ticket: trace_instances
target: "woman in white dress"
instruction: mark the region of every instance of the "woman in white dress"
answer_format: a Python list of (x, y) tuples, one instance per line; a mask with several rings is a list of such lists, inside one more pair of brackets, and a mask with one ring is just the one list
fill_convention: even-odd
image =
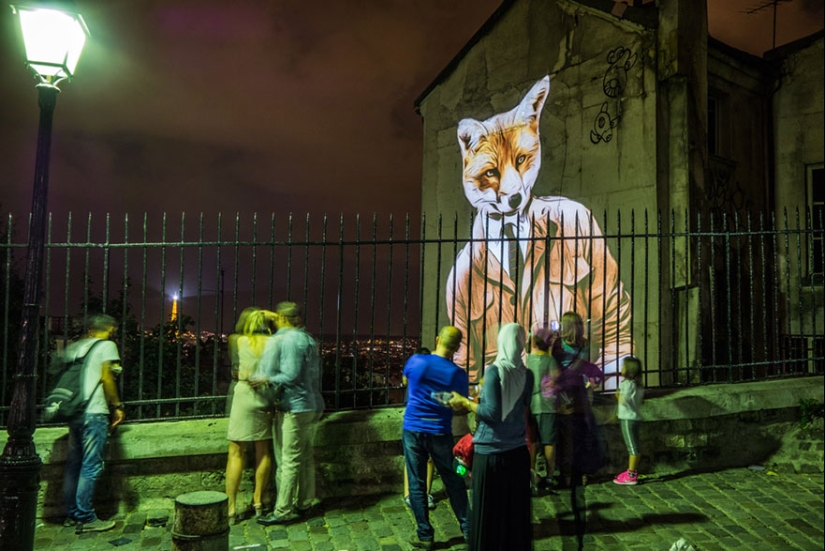
[(260, 516), (263, 506), (262, 500), (269, 481), (272, 465), (272, 413), (269, 405), (262, 395), (254, 390), (248, 382), (258, 369), (258, 365), (266, 343), (272, 332), (267, 316), (268, 311), (256, 309), (248, 314), (241, 334), (237, 339), (236, 344), (238, 355), (238, 381), (234, 390), (234, 396), (228, 424), (228, 434), (229, 446), (226, 473), (226, 492), (228, 496), (228, 514), (231, 520), (235, 520), (236, 510), (236, 498), (241, 479), (246, 446), (251, 442), (255, 445), (255, 483), (253, 497), (253, 505), (256, 516)]

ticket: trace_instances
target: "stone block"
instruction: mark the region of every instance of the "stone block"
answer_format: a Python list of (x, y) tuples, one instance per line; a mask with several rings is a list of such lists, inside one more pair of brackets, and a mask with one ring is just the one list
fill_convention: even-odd
[(685, 448), (685, 436), (677, 434), (673, 434), (665, 437), (665, 445), (669, 447), (676, 448)]

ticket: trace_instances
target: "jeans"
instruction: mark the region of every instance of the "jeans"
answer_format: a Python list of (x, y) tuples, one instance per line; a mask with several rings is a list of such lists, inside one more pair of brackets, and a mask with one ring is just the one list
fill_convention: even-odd
[(273, 440), (277, 468), (276, 473), (277, 497), (274, 514), (283, 517), (292, 512), (294, 507), (305, 509), (313, 505), (316, 495), (316, 481), (313, 442), (318, 423), (322, 415), (322, 412), (304, 412), (298, 413), (278, 412), (275, 418)]
[(470, 532), (469, 515), (469, 504), (464, 480), (453, 469), (453, 437), (449, 434), (433, 434), (404, 430), (402, 434), (402, 442), (409, 484), (410, 505), (416, 521), (418, 539), (424, 541), (433, 541), (435, 531), (429, 521), (426, 492), (426, 472), (428, 457), (432, 457), (435, 466), (438, 471), (447, 492), (451, 505), (465, 538), (469, 541)]
[(96, 483), (103, 470), (103, 454), (108, 435), (108, 416), (104, 414), (94, 414), (86, 413), (83, 417), (69, 425), (68, 451), (63, 483), (64, 497), (67, 516), (77, 521), (88, 523), (97, 519), (92, 503)]

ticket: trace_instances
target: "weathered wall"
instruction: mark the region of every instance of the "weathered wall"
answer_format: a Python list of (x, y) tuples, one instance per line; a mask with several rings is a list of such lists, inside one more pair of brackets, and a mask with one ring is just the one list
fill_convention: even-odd
[(823, 86), (823, 63), (825, 59), (825, 40), (821, 36), (817, 41), (787, 56), (781, 65), (781, 79), (777, 84), (778, 88), (773, 97), (774, 122), (776, 149), (776, 196), (777, 214), (786, 208), (793, 212), (796, 208), (804, 208), (808, 203), (806, 183), (806, 166), (813, 164), (821, 164), (825, 159), (823, 152), (825, 148), (825, 90)]
[[(773, 99), (776, 154), (776, 204), (777, 220), (783, 221), (787, 211), (791, 229), (797, 227), (797, 211), (801, 220), (800, 225), (805, 226), (805, 211), (812, 206), (808, 181), (808, 170), (813, 166), (821, 167), (825, 158), (825, 93), (823, 86), (825, 71), (824, 39), (820, 36), (817, 40), (787, 55), (781, 65), (781, 79)], [(807, 240), (802, 238), (802, 264), (798, 260), (794, 243), (788, 250), (780, 242), (779, 264), (793, 276), (785, 282), (782, 293), (788, 297), (791, 310), (785, 313), (785, 325), (792, 334), (822, 335), (825, 324), (825, 296), (821, 279), (817, 285), (811, 284), (808, 263), (809, 254)]]
[(762, 60), (734, 50), (715, 41), (708, 50), (708, 79), (709, 95), (717, 100), (718, 143), (716, 155), (711, 155), (706, 197), (706, 207), (709, 211), (726, 212), (730, 217), (738, 213), (744, 226), (747, 213), (765, 212), (768, 205), (768, 157), (767, 152), (770, 108), (768, 99), (771, 83), (766, 72), (766, 63)]
[[(652, 390), (642, 409), (645, 419), (641, 432), (643, 449), (642, 472), (675, 472), (693, 469), (714, 469), (760, 464), (786, 470), (823, 472), (822, 432), (808, 433), (796, 430), (800, 399), (823, 401), (823, 377), (777, 381), (696, 387), (679, 390)], [(172, 509), (176, 495), (197, 490), (223, 491), (226, 454), (226, 418), (175, 422), (124, 425), (108, 443), (106, 468), (95, 500), (104, 515), (129, 510)], [(324, 497), (401, 491), (403, 461), (400, 442), (403, 408), (333, 413), (322, 421), (316, 444), (320, 492)], [(44, 462), (38, 506), (38, 516), (61, 515), (60, 489), (66, 450), (66, 428), (38, 429), (35, 434), (36, 447)], [(608, 394), (604, 396), (606, 403), (595, 408), (608, 442), (610, 465), (603, 470), (607, 476), (626, 468), (626, 453)], [(243, 503), (251, 497), (252, 473), (247, 469), (241, 489)], [(460, 418), (455, 425), (462, 425), (466, 418)]]

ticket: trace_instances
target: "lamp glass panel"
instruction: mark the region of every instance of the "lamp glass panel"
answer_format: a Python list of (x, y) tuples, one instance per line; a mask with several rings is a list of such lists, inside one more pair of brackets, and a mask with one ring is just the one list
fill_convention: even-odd
[(80, 22), (74, 16), (59, 11), (43, 9), (21, 9), (19, 15), (28, 63), (42, 76), (71, 77), (78, 61), (87, 36)]

